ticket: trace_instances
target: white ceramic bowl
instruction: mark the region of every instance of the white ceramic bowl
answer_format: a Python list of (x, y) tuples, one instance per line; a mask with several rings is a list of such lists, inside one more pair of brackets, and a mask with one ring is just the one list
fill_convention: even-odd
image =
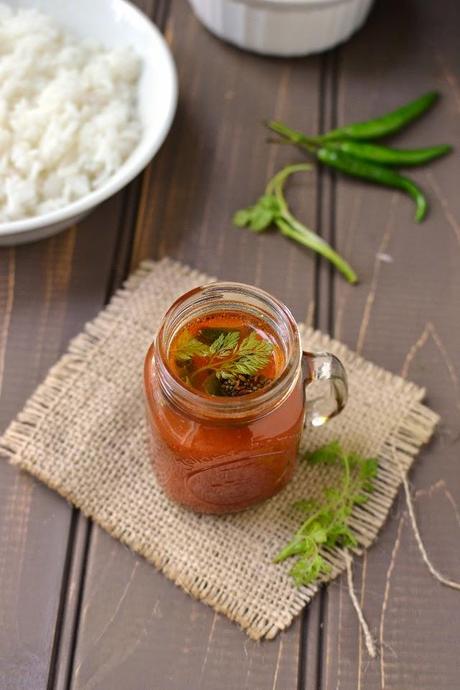
[(345, 40), (363, 24), (374, 0), (189, 0), (197, 16), (208, 29), (220, 37), (242, 48), (263, 54), (283, 56), (299, 56), (322, 51), (330, 48)]
[(146, 16), (125, 0), (5, 0), (13, 8), (34, 7), (50, 15), (62, 26), (80, 37), (95, 38), (107, 47), (132, 46), (142, 61), (142, 73), (139, 84), (139, 109), (143, 130), (141, 140), (128, 159), (104, 185), (82, 198), (58, 210), (38, 216), (0, 224), (0, 245), (18, 244), (47, 237), (78, 221), (97, 205), (118, 191), (134, 178), (148, 163), (160, 147), (172, 123), (177, 101), (177, 78), (174, 63), (167, 45), (160, 32)]

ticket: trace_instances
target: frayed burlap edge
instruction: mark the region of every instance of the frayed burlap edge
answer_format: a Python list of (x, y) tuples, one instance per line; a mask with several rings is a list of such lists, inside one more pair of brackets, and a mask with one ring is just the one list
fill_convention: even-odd
[[(0, 449), (13, 465), (30, 472), (73, 504), (103, 529), (143, 556), (188, 593), (240, 624), (252, 639), (273, 638), (292, 623), (299, 611), (292, 611), (275, 624), (264, 616), (256, 615), (249, 617), (246, 608), (241, 608), (216, 586), (212, 586), (204, 579), (188, 578), (186, 573), (181, 573), (145, 545), (136, 543), (124, 536), (122, 526), (107, 521), (87, 511), (74, 494), (22, 460), (21, 454), (40, 429), (40, 425), (65, 393), (66, 389), (84, 368), (91, 357), (113, 333), (127, 306), (129, 295), (142, 285), (143, 280), (160, 264), (175, 264), (170, 259), (164, 259), (160, 262), (145, 261), (116, 294), (104, 311), (85, 327), (84, 331), (70, 342), (68, 351), (50, 371), (44, 383), (38, 387), (16, 419), (10, 425), (0, 440)], [(407, 474), (421, 446), (429, 440), (439, 419), (438, 415), (422, 404), (424, 390), (369, 362), (320, 332), (301, 326), (302, 339), (313, 350), (327, 350), (333, 342), (333, 352), (357, 364), (377, 381), (413, 391), (415, 401), (378, 451), (379, 470), (374, 490), (366, 504), (355, 508), (349, 522), (359, 542), (353, 553), (360, 554), (373, 543), (388, 514), (401, 482), (401, 468)], [(346, 569), (347, 563), (343, 549), (324, 550), (323, 556), (331, 564), (331, 572), (317, 584), (301, 588), (299, 595), (305, 606), (316, 593), (321, 582), (329, 582)], [(202, 283), (210, 282), (210, 277), (179, 264), (185, 275)]]

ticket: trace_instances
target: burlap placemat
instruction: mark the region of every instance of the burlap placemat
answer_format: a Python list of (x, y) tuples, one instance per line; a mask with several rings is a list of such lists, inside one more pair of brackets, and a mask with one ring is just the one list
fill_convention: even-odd
[[(193, 514), (171, 503), (158, 488), (147, 456), (142, 387), (143, 358), (164, 313), (173, 300), (192, 287), (211, 281), (209, 277), (169, 260), (144, 263), (100, 315), (78, 336), (0, 440), (0, 447), (15, 465), (28, 471), (64, 496), (109, 533), (146, 558), (183, 589), (239, 623), (252, 638), (272, 638), (288, 625), (317, 592), (317, 586), (297, 588), (288, 574), (290, 564), (274, 565), (271, 559), (297, 528), (300, 517), (291, 504), (301, 497), (320, 497), (324, 486), (331, 483), (333, 470), (321, 467), (301, 466), (289, 486), (274, 498), (260, 506), (232, 516), (216, 517)], [(424, 390), (369, 363), (339, 343), (318, 332), (302, 329), (303, 344), (310, 350), (330, 350), (340, 356), (349, 374), (350, 398), (345, 412), (331, 423), (305, 436), (305, 447), (316, 446), (338, 437), (345, 448), (379, 457), (379, 475), (372, 497), (364, 507), (355, 509), (352, 524), (361, 548), (370, 546), (385, 519), (400, 484), (401, 468), (409, 469), (421, 445), (429, 439), (438, 416), (420, 403)], [(329, 580), (345, 568), (344, 554), (337, 551), (327, 554), (333, 567)]]

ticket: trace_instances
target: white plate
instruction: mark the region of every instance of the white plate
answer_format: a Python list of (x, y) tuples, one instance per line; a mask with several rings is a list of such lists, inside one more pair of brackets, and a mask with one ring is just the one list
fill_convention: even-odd
[(173, 59), (164, 38), (152, 22), (127, 0), (8, 0), (7, 4), (15, 8), (24, 7), (34, 7), (50, 15), (64, 28), (82, 38), (86, 37), (95, 38), (107, 47), (132, 46), (143, 62), (139, 86), (139, 110), (143, 128), (141, 140), (130, 156), (116, 173), (102, 186), (81, 199), (53, 212), (30, 218), (0, 224), (0, 245), (9, 245), (23, 243), (47, 237), (75, 223), (97, 205), (118, 191), (134, 178), (146, 165), (159, 149), (171, 126), (177, 103), (177, 78)]

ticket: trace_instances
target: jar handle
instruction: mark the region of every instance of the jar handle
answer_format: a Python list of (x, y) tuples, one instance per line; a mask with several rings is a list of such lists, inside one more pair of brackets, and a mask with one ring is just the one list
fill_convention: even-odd
[(346, 372), (340, 360), (333, 354), (326, 352), (312, 353), (304, 351), (302, 355), (302, 364), (306, 401), (306, 422), (315, 427), (320, 426), (341, 412), (345, 405), (348, 397), (348, 389)]

